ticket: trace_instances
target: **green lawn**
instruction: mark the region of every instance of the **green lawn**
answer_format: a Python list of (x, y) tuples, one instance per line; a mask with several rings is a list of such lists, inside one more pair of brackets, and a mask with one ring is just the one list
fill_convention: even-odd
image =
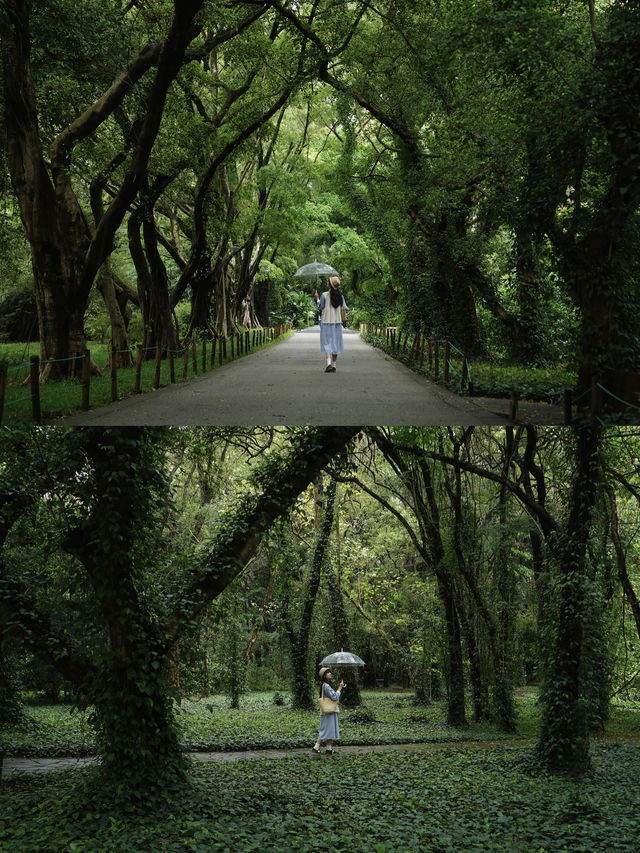
[[(488, 724), (459, 731), (444, 726), (444, 706), (439, 703), (422, 709), (414, 705), (411, 693), (365, 692), (363, 710), (341, 710), (341, 744), (422, 741), (451, 741), (429, 752), (338, 753), (332, 758), (307, 755), (192, 765), (189, 785), (145, 807), (116, 807), (96, 784), (96, 768), (6, 779), (0, 792), (0, 850), (12, 851), (222, 851), (408, 851), (636, 851), (640, 829), (640, 718), (632, 709), (615, 708), (606, 738), (592, 746), (593, 772), (581, 782), (530, 775), (524, 767), (529, 750), (513, 740), (536, 737), (539, 722), (535, 691), (523, 690), (516, 695), (520, 729), (515, 736), (503, 736)], [(231, 711), (226, 696), (183, 702), (178, 711), (183, 745), (191, 750), (310, 746), (317, 732), (317, 712), (291, 712), (286, 695), (284, 705), (275, 705), (273, 692), (245, 695), (240, 711)], [(89, 754), (94, 746), (87, 715), (58, 706), (28, 708), (30, 724), (3, 734), (8, 753), (38, 755)]]
[[(2, 415), (2, 424), (10, 426), (29, 424), (32, 420), (32, 397), (30, 387), (22, 383), (29, 377), (29, 356), (38, 354), (38, 344), (0, 344), (0, 361), (8, 364), (8, 382)], [(46, 383), (39, 388), (42, 420), (47, 421), (79, 411), (82, 403), (82, 385), (78, 377), (63, 381)], [(88, 342), (92, 360), (101, 371), (103, 375), (92, 375), (90, 385), (90, 407), (94, 408), (111, 402), (111, 378), (109, 368), (108, 345)], [(135, 388), (135, 367), (117, 369), (117, 394), (119, 399), (133, 395)], [(155, 372), (154, 360), (143, 361), (141, 373), (141, 393), (153, 391)], [(184, 381), (184, 355), (176, 355), (174, 362), (176, 383)], [(170, 364), (168, 358), (161, 362), (160, 387), (170, 384)], [(207, 343), (205, 366), (207, 371), (220, 366), (219, 353), (217, 348), (214, 368), (211, 367), (211, 344)], [(255, 352), (289, 336), (293, 332), (286, 332), (275, 340), (252, 347), (250, 351)], [(202, 373), (202, 347), (199, 343), (197, 350), (197, 374)], [(194, 374), (192, 359), (189, 351), (187, 379), (192, 379)], [(222, 359), (224, 364), (231, 360), (231, 344), (227, 341), (227, 357)]]

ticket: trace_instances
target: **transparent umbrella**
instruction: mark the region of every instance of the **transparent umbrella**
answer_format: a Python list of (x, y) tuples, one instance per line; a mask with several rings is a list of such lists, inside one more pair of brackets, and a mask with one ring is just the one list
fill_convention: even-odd
[(325, 657), (320, 663), (321, 667), (327, 666), (346, 667), (361, 667), (365, 666), (365, 662), (361, 658), (354, 654), (340, 650), (342, 651), (333, 653)]
[(310, 277), (318, 275), (339, 275), (337, 270), (328, 264), (320, 262), (312, 262), (301, 267), (294, 273), (294, 277), (303, 277), (308, 276)]

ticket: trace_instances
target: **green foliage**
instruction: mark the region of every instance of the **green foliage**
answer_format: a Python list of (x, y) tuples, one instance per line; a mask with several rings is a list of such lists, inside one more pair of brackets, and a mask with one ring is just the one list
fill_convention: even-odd
[(332, 763), (307, 756), (275, 761), (254, 760), (194, 767), (192, 785), (148, 803), (145, 810), (118, 810), (95, 786), (91, 771), (58, 774), (38, 781), (26, 778), (9, 783), (0, 797), (0, 842), (17, 853), (42, 849), (142, 851), (152, 849), (209, 851), (271, 849), (306, 851), (326, 851), (327, 815), (339, 811), (338, 849), (361, 851), (457, 850), (500, 851), (634, 850), (640, 828), (638, 817), (638, 747), (613, 746), (594, 750), (594, 776), (580, 785), (523, 775), (515, 766), (523, 750), (496, 748), (489, 750), (449, 748), (415, 754), (400, 752), (336, 756)]
[[(184, 698), (174, 707), (182, 749), (189, 751), (236, 751), (260, 749), (305, 747), (317, 732), (319, 717), (317, 710), (308, 711), (292, 710), (290, 693), (281, 690), (276, 694), (283, 701), (276, 703), (272, 692), (246, 693), (241, 696), (238, 709), (230, 709), (228, 697), (221, 693), (200, 699)], [(341, 741), (342, 745), (369, 745), (403, 743), (475, 741), (513, 738), (488, 723), (472, 724), (463, 732), (444, 725), (445, 713), (441, 703), (433, 703), (416, 714), (413, 694), (406, 692), (364, 691), (362, 706), (357, 709), (340, 711)], [(91, 711), (73, 711), (68, 705), (28, 707), (24, 720), (4, 732), (3, 741), (7, 754), (40, 757), (86, 756), (97, 753), (97, 742)], [(518, 737), (535, 735), (539, 722), (539, 709), (536, 704), (537, 690), (518, 692), (517, 704), (519, 723)], [(616, 736), (634, 737), (634, 713), (621, 711), (613, 713), (611, 727)]]
[[(475, 396), (508, 397), (512, 391), (516, 391), (520, 398), (550, 402), (556, 402), (561, 399), (564, 391), (575, 387), (577, 375), (575, 371), (563, 365), (546, 368), (485, 362), (472, 360), (469, 365)], [(433, 378), (433, 369), (429, 371), (426, 354), (422, 369), (415, 361), (410, 361), (407, 353), (399, 352), (385, 342), (384, 338), (369, 332), (364, 332), (363, 339), (405, 363), (415, 371)], [(459, 353), (452, 357), (452, 367), (450, 385), (451, 390), (460, 391), (460, 376), (462, 365)], [(440, 364), (440, 381), (444, 378)]]

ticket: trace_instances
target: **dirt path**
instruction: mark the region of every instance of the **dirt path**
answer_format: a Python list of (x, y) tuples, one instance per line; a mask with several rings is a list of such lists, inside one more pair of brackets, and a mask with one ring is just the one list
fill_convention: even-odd
[(474, 400), (457, 396), (415, 374), (403, 365), (362, 341), (356, 332), (345, 330), (345, 353), (339, 357), (336, 373), (326, 374), (319, 344), (318, 326), (299, 331), (283, 342), (235, 361), (193, 380), (55, 421), (59, 425), (260, 425), (438, 425), (505, 424), (508, 404), (499, 400), (503, 415)]

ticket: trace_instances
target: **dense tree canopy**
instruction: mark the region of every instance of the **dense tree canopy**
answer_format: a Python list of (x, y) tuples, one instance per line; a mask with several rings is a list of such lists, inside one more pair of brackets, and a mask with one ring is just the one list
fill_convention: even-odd
[[(518, 2), (339, 2), (82, 3), (1, 3), (0, 7), (3, 101), (3, 136), (0, 295), (6, 316), (3, 333), (25, 338), (30, 330), (16, 320), (33, 288), (42, 360), (66, 357), (82, 350), (87, 336), (108, 334), (119, 351), (133, 339), (166, 347), (197, 328), (226, 333), (279, 316), (305, 323), (313, 306), (308, 289), (291, 284), (296, 266), (316, 257), (328, 260), (343, 273), (356, 320), (383, 322), (450, 336), (470, 354), (512, 358), (526, 364), (571, 361), (579, 368), (582, 388), (598, 373), (615, 390), (621, 371), (637, 370), (638, 166), (638, 8), (625, 0)], [(56, 362), (44, 371), (64, 372), (74, 362)]]
[(46, 430), (3, 434), (0, 473), (2, 547), (0, 565), (2, 705), (8, 715), (20, 712), (15, 680), (32, 689), (65, 690), (83, 705), (93, 707), (107, 770), (134, 783), (175, 771), (181, 761), (173, 726), (172, 696), (228, 691), (237, 706), (244, 687), (290, 685), (294, 707), (310, 707), (313, 673), (319, 660), (335, 647), (353, 648), (367, 661), (363, 685), (396, 682), (412, 688), (421, 703), (445, 697), (449, 725), (465, 727), (468, 713), (514, 731), (513, 689), (521, 684), (539, 682), (544, 714), (536, 760), (551, 770), (578, 772), (587, 768), (589, 732), (606, 725), (611, 696), (637, 690), (640, 620), (637, 567), (638, 437), (631, 429), (592, 430), (432, 428), (198, 430)]

